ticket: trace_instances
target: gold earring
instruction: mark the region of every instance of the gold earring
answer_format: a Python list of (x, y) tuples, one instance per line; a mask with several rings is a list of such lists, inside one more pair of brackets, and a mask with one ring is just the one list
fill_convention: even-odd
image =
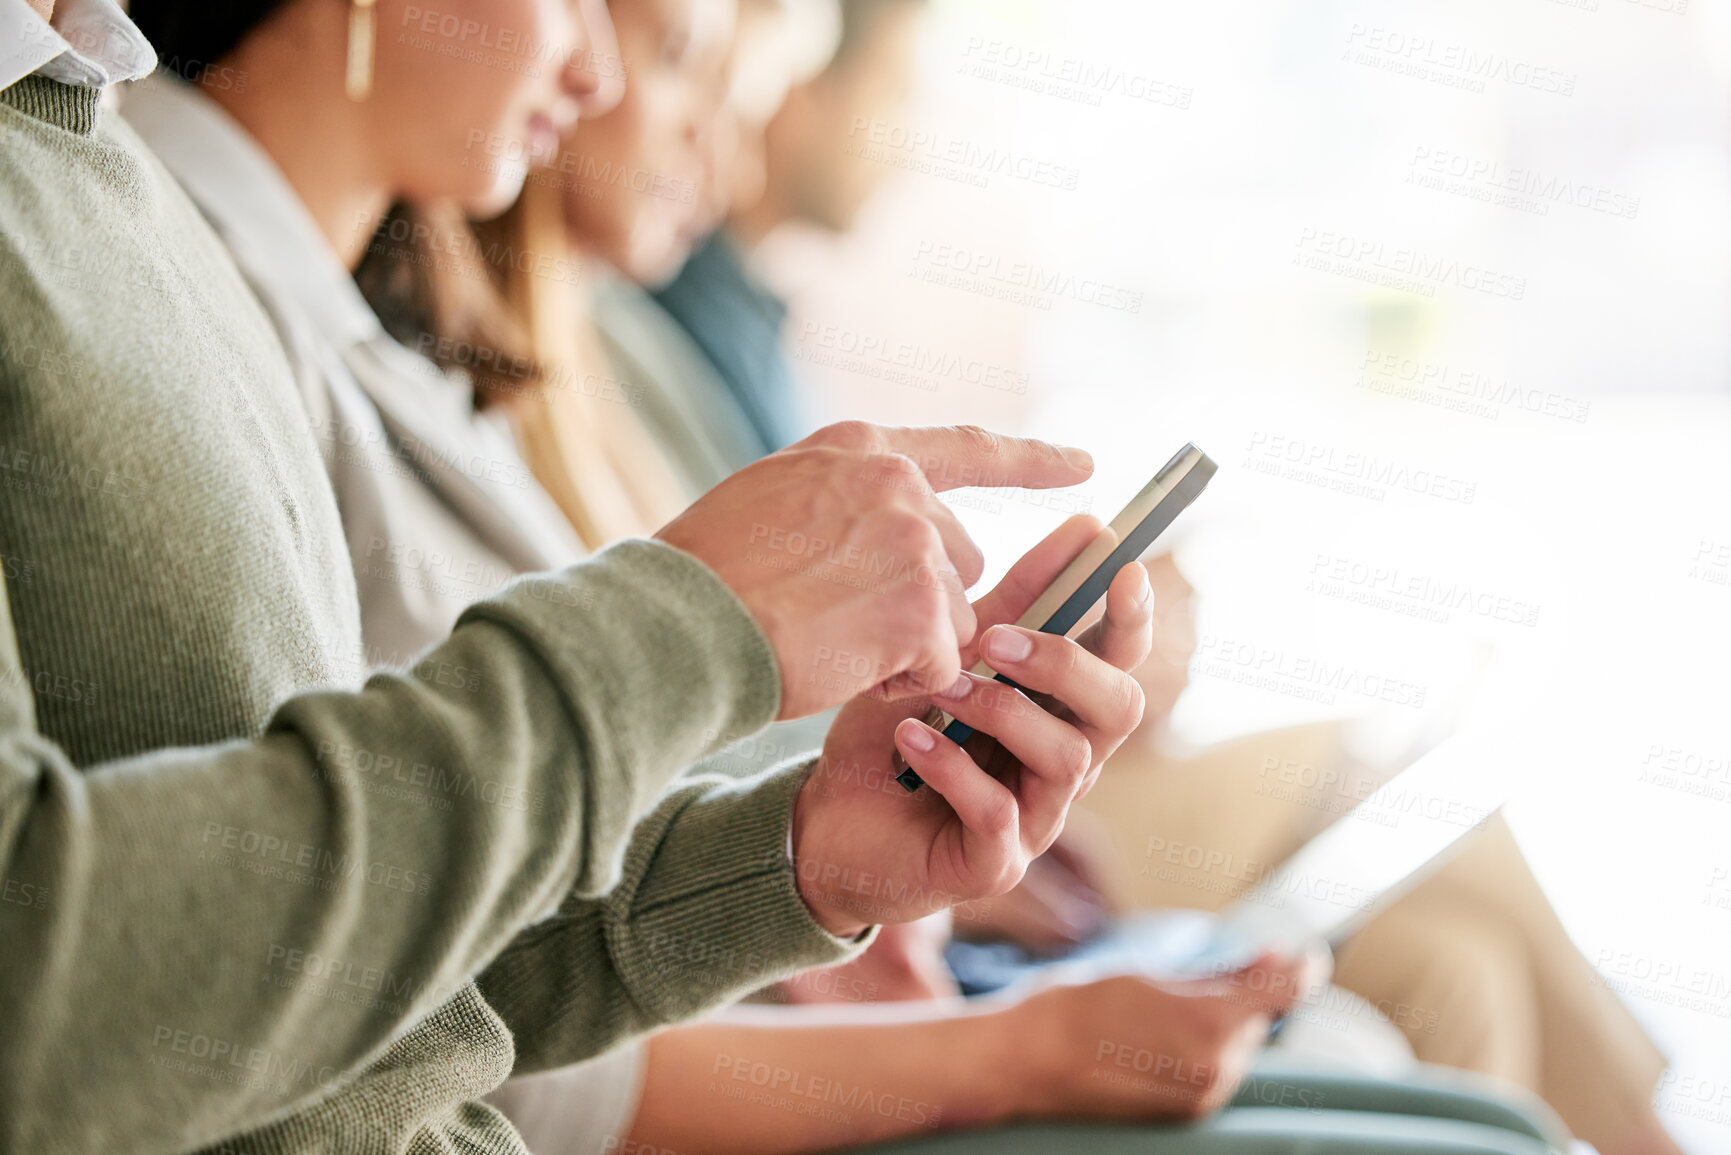
[(350, 100), (361, 103), (369, 96), (372, 86), (374, 43), (374, 0), (351, 0), (345, 83), (346, 93)]

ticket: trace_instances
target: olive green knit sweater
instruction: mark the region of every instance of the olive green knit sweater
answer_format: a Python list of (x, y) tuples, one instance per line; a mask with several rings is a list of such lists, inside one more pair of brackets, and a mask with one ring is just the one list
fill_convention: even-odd
[(575, 1060), (662, 1022), (694, 1014), (799, 966), (836, 961), (849, 950), (812, 922), (795, 889), (784, 847), (797, 768), (741, 783), (670, 780), (693, 760), (770, 719), (780, 692), (768, 643), (733, 595), (694, 558), (652, 542), (627, 543), (559, 575), (526, 580), (473, 610), (417, 672), (360, 678), (356, 602), (334, 500), (272, 329), (194, 208), (94, 92), (29, 77), (0, 92), (0, 922), (0, 1152), (349, 1152), (522, 1151), (508, 1123), (475, 1100), (511, 1072)]

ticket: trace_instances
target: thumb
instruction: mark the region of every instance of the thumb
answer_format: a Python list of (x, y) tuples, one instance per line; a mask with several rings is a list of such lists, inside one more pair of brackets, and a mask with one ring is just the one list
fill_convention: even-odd
[(1268, 952), (1241, 970), (1224, 978), (1233, 990), (1235, 1000), (1253, 1012), (1278, 1017), (1287, 1013), (1326, 977), (1330, 964), (1324, 947), (1322, 955), (1310, 950), (1295, 956)]
[[(1014, 564), (996, 586), (977, 600), (973, 606), (978, 624), (976, 638), (993, 625), (1014, 623), (1062, 572), (1098, 535), (1104, 526), (1098, 519), (1086, 514), (1078, 514), (1068, 519)], [(964, 666), (972, 666), (978, 659), (977, 646), (970, 644), (964, 653)]]

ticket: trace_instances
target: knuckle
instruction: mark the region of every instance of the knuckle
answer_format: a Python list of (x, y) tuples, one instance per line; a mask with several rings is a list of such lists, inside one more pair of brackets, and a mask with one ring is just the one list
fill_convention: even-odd
[[(995, 838), (1012, 840), (1018, 825), (1018, 812), (1014, 799), (1006, 792), (997, 796), (983, 815), (982, 824), (986, 833)], [(1022, 871), (1019, 863), (1013, 859), (1006, 862), (1000, 873), (1000, 881), (1009, 878), (1005, 891), (1019, 882)]]
[(946, 557), (941, 537), (936, 528), (927, 518), (911, 510), (899, 510), (894, 523), (895, 545), (903, 551), (911, 567), (923, 565), (936, 566)]
[(998, 871), (991, 884), (990, 888), (993, 896), (1004, 895), (1021, 883), (1025, 870), (1019, 859), (1008, 862)]
[(971, 424), (954, 427), (966, 450), (972, 455), (986, 461), (993, 461), (1002, 457), (1005, 452), (1004, 438), (997, 434), (980, 426)]
[(923, 472), (917, 462), (906, 454), (895, 452), (884, 452), (871, 454), (871, 464), (880, 474), (886, 482), (905, 482), (911, 484), (914, 480), (923, 476)]
[(825, 427), (813, 434), (811, 440), (816, 443), (844, 450), (865, 451), (877, 443), (877, 429), (869, 423), (859, 420), (844, 420)]
[(1144, 716), (1146, 707), (1146, 693), (1136, 679), (1124, 673), (1114, 680), (1117, 687), (1115, 713), (1118, 723), (1116, 728), (1127, 734), (1140, 725)]
[(833, 446), (819, 444), (803, 451), (806, 461), (807, 474), (793, 483), (813, 486), (835, 508), (847, 508), (856, 502), (858, 456)]
[(1058, 667), (1066, 677), (1076, 675), (1092, 656), (1075, 640), (1065, 637), (1057, 638)]
[(1060, 764), (1066, 779), (1079, 780), (1092, 769), (1093, 757), (1092, 745), (1086, 737), (1077, 732), (1074, 738), (1067, 742), (1060, 756)]
[(879, 546), (894, 552), (900, 559), (910, 559), (927, 547), (934, 533), (928, 522), (913, 511), (898, 505), (882, 510), (873, 527)]

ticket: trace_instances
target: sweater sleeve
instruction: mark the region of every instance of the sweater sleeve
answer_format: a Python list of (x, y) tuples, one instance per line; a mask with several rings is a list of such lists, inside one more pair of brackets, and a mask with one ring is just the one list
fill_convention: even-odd
[[(555, 916), (528, 929), (481, 974), (480, 990), (513, 1032), (518, 1075), (589, 1059), (601, 1050), (669, 1022), (695, 1017), (804, 968), (844, 961), (865, 947), (872, 932), (851, 941), (837, 939), (815, 923), (797, 890), (787, 844), (792, 801), (811, 770), (806, 761), (744, 780), (719, 775), (682, 781), (645, 818), (630, 843), (621, 884), (600, 899), (574, 893)], [(622, 997), (597, 999), (596, 990), (616, 992)]]
[[(679, 770), (729, 737), (761, 728), (780, 700), (773, 652), (743, 606), (701, 562), (656, 542), (628, 542), (556, 576), (525, 579), (467, 613), (450, 638), (408, 672), (377, 675), (359, 693), (313, 692), (286, 702), (257, 741), (164, 751), (80, 770), (39, 731), (6, 600), (0, 600), (0, 1078), (0, 1150), (179, 1149), (231, 1133), (312, 1100), (373, 1057), (476, 974), (523, 929), (573, 895), (600, 896), (617, 881), (629, 832)], [(587, 995), (598, 1004), (656, 989), (654, 953), (633, 947), (601, 960), (570, 949), (563, 960), (594, 981)], [(796, 959), (811, 954), (811, 933), (784, 907), (762, 942)], [(726, 901), (729, 890), (693, 881), (689, 864), (664, 877), (670, 902)], [(334, 967), (393, 997), (333, 996)], [(746, 808), (766, 816), (786, 800), (765, 795)], [(449, 669), (479, 671), (473, 679), (440, 678)], [(751, 870), (717, 865), (729, 879)]]

